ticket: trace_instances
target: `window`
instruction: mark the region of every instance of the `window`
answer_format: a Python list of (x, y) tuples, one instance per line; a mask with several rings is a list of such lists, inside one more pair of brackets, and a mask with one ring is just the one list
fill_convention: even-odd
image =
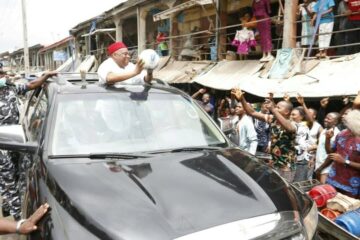
[(54, 126), (51, 138), (52, 142), (50, 148), (53, 155), (82, 154), (110, 152), (120, 152), (124, 153), (135, 152), (152, 151), (185, 147), (204, 146), (215, 146), (227, 143), (220, 132), (209, 119), (204, 112), (190, 101), (178, 95), (154, 93), (150, 93), (146, 101), (133, 99), (134, 93), (125, 93), (123, 94), (111, 94), (63, 95), (58, 97), (59, 101), (55, 109), (56, 115), (53, 122)]
[[(36, 103), (30, 118), (29, 121), (29, 126), (28, 126), (31, 136), (30, 140), (33, 141), (39, 141), (40, 133), (42, 129), (46, 115), (48, 106), (48, 99), (45, 93), (45, 91), (42, 91), (39, 96)], [(31, 108), (31, 106), (28, 107)]]

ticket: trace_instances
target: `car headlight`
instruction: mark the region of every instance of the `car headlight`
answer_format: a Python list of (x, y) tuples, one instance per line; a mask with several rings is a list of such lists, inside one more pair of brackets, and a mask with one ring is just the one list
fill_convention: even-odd
[(304, 218), (303, 221), (306, 231), (308, 239), (312, 239), (315, 233), (317, 227), (318, 221), (318, 210), (316, 205), (315, 202), (311, 202), (313, 203), (312, 206), (310, 210)]
[(307, 234), (300, 220), (298, 212), (290, 211), (271, 214), (252, 218), (233, 222), (226, 224), (214, 227), (174, 239), (177, 240), (186, 240), (205, 239), (209, 240), (214, 239), (225, 239), (229, 240), (248, 239), (269, 239), (273, 240), (280, 239), (303, 240), (307, 239)]

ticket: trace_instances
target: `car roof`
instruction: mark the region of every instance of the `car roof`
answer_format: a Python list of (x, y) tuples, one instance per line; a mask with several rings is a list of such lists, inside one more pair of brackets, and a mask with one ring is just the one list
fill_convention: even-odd
[(175, 94), (185, 95), (187, 94), (178, 89), (169, 85), (166, 83), (158, 79), (154, 80), (151, 85), (143, 84), (139, 84), (135, 85), (125, 84), (121, 86), (106, 86), (99, 84), (98, 79), (97, 73), (86, 73), (83, 81), (80, 73), (59, 73), (58, 76), (48, 79), (48, 88), (50, 92), (55, 92), (58, 94), (72, 94), (95, 93), (122, 92), (140, 92), (144, 90), (144, 86), (148, 86), (150, 87), (148, 91), (150, 93), (170, 93)]

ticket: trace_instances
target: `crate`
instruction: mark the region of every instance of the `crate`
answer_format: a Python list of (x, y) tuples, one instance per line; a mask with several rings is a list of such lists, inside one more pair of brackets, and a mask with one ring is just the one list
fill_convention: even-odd
[(303, 193), (307, 193), (308, 192), (314, 187), (321, 184), (318, 180), (314, 179), (310, 179), (312, 180), (309, 180), (297, 182), (292, 183), (293, 186)]

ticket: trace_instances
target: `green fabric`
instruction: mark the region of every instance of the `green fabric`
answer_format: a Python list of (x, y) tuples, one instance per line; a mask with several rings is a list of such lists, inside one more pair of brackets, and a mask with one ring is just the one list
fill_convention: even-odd
[(163, 51), (164, 50), (168, 50), (168, 46), (166, 42), (163, 42), (159, 43), (159, 49)]

